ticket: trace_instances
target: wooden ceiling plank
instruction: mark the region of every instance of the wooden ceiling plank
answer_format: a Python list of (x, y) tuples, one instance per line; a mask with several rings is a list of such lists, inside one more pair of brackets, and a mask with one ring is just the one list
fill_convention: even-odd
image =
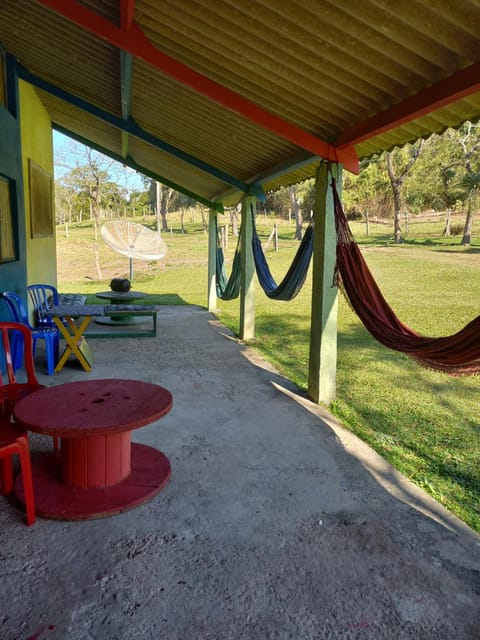
[(200, 94), (298, 146), (332, 162), (341, 162), (349, 171), (358, 172), (358, 159), (353, 148), (337, 150), (327, 142), (266, 110), (235, 92), (204, 76), (157, 49), (151, 44), (140, 27), (132, 22), (127, 32), (74, 0), (37, 0), (43, 5), (49, 8), (91, 33), (141, 59), (177, 81)]
[(251, 190), (251, 186), (222, 170), (184, 151), (146, 131), (131, 118), (127, 121), (108, 112), (71, 93), (40, 78), (21, 65), (17, 65), (18, 77), (46, 92), (90, 114), (116, 128), (138, 138), (187, 163), (225, 183), (247, 193)]

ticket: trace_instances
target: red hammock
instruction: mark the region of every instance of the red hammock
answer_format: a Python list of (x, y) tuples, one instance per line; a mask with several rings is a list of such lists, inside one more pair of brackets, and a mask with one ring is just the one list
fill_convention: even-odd
[(466, 375), (480, 372), (480, 316), (474, 319), (456, 334), (444, 337), (432, 338), (421, 336), (405, 325), (399, 320), (382, 295), (352, 235), (333, 178), (332, 182), (337, 240), (337, 259), (335, 273), (335, 282), (344, 292), (352, 307), (366, 328), (375, 339), (388, 348), (404, 353), (413, 358), (426, 367), (442, 371), (451, 375)]

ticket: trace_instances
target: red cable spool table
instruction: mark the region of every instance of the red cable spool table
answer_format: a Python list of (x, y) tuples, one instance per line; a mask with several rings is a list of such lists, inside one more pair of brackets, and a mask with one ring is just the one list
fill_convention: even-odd
[[(31, 460), (35, 497), (35, 510), (37, 515), (49, 518), (69, 520), (91, 519), (116, 514), (144, 503), (159, 492), (167, 483), (171, 474), (170, 462), (162, 452), (150, 446), (131, 442), (131, 431), (158, 420), (169, 412), (173, 404), (171, 392), (158, 385), (138, 380), (118, 379), (99, 379), (62, 384), (34, 392), (17, 403), (14, 412), (16, 422), (22, 427), (31, 431), (61, 438), (61, 453), (43, 453)], [(24, 500), (22, 475), (16, 479), (15, 489), (18, 499)]]

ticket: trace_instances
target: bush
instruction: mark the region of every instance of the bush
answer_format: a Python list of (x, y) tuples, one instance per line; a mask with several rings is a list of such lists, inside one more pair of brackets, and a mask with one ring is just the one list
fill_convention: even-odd
[(454, 236), (463, 235), (464, 225), (460, 223), (455, 223), (457, 224), (451, 224), (450, 229), (450, 235)]
[(363, 215), (361, 211), (357, 209), (355, 205), (354, 205), (349, 209), (347, 210), (346, 215), (346, 216), (348, 220), (362, 220), (364, 216)]

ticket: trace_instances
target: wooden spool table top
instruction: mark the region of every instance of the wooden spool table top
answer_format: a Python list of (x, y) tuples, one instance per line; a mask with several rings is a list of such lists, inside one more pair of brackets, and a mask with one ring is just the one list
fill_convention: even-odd
[(71, 438), (105, 434), (133, 430), (160, 419), (169, 412), (173, 404), (172, 394), (166, 389), (156, 384), (137, 380), (119, 379), (101, 379), (73, 382), (47, 388), (29, 395), (18, 403), (15, 408), (15, 419), (25, 428), (31, 431), (54, 436)]

